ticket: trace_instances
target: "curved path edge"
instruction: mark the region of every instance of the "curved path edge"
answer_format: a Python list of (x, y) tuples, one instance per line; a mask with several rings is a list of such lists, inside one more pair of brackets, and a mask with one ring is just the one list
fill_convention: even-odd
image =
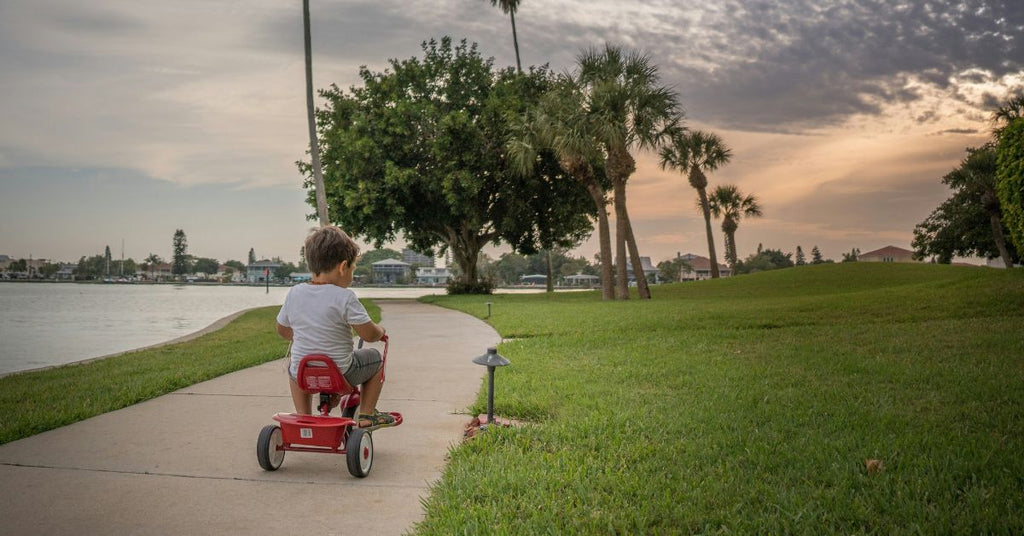
[(447, 450), (461, 439), (466, 417), (463, 412), (475, 399), (485, 371), (470, 361), (501, 340), (492, 327), (465, 313), (408, 300), (380, 300), (383, 322), (392, 338), (386, 383), (379, 408), (404, 413), (404, 425), (374, 432), (375, 459), (371, 474), (363, 480), (349, 476), (343, 455), (288, 453), (280, 470), (265, 473), (255, 461), (255, 438), (274, 413), (292, 411), (283, 359), (229, 374), (123, 409), (0, 446), (0, 488), (8, 492), (0, 507), (6, 530), (13, 534), (79, 534), (83, 533), (190, 534), (254, 533), (403, 534), (424, 516), (421, 503), (443, 471)]

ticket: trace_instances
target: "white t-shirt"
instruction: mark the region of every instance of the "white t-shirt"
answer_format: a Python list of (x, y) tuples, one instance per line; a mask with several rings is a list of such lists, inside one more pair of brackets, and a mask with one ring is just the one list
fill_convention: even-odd
[(290, 373), (293, 377), (297, 374), (299, 362), (307, 355), (322, 354), (329, 356), (338, 366), (343, 374), (351, 364), (354, 346), (351, 326), (371, 322), (370, 317), (352, 290), (331, 284), (300, 284), (290, 288), (276, 321), (283, 326), (293, 328), (293, 340), (291, 348)]

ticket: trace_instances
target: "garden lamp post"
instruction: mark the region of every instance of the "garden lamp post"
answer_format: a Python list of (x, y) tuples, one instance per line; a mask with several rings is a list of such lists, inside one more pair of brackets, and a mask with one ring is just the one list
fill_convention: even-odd
[(489, 319), (491, 317), (491, 313), (492, 303), (493, 302), (490, 301), (486, 302), (487, 308), (487, 317), (485, 318)]
[(494, 382), (495, 368), (509, 365), (510, 361), (498, 354), (496, 347), (489, 347), (486, 354), (474, 358), (473, 362), (479, 365), (487, 366), (488, 370), (488, 425), (493, 422), (494, 414)]

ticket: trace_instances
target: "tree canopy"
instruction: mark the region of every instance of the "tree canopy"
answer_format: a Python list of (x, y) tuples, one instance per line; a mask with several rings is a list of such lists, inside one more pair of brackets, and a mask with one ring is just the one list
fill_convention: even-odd
[(942, 182), (953, 190), (953, 194), (915, 227), (912, 246), (918, 259), (931, 257), (941, 263), (950, 263), (954, 256), (979, 256), (991, 259), (1003, 256), (1003, 248), (1010, 263), (1017, 258), (1017, 253), (1005, 239), (1006, 228), (1001, 218), (1002, 211), (995, 193), (997, 167), (996, 152), (992, 144), (978, 148), (968, 149), (968, 155), (957, 167), (942, 178)]
[[(1009, 125), (1000, 131), (997, 149), (997, 191), (1003, 214), (1003, 221), (1018, 252), (1024, 251), (1024, 120), (1019, 115)], [(1018, 107), (1024, 107), (1024, 96), (1017, 98)]]
[[(330, 219), (355, 237), (365, 237), (377, 247), (402, 235), (413, 249), (429, 254), (450, 250), (465, 283), (477, 282), (477, 258), (483, 245), (507, 242), (518, 251), (529, 253), (547, 245), (571, 246), (589, 234), (592, 203), (582, 185), (566, 178), (553, 156), (543, 154), (531, 174), (525, 175), (508, 166), (505, 149), (511, 121), (534, 105), (554, 79), (546, 68), (533, 68), (520, 76), (512, 69), (494, 70), (491, 60), (484, 60), (475, 47), (464, 40), (457, 46), (447, 37), (423, 43), (423, 59), (390, 60), (390, 68), (380, 73), (361, 68), (362, 86), (343, 91), (336, 86), (322, 92), (328, 106), (318, 112), (327, 194), (330, 201)], [(300, 169), (309, 177), (310, 165), (300, 162)]]

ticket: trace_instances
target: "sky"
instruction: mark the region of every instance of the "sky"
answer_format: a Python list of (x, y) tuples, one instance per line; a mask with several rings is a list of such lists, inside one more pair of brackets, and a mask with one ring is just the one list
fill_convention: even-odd
[[(759, 198), (765, 216), (741, 221), (736, 240), (741, 259), (762, 246), (789, 252), (818, 246), (825, 257), (838, 259), (854, 247), (864, 252), (889, 245), (910, 248), (914, 227), (951, 194), (939, 180), (965, 156), (965, 150), (989, 139), (991, 111), (1009, 96), (1024, 91), (1024, 7), (1019, 0), (907, 1), (871, 0), (645, 0), (522, 0), (516, 18), (522, 63), (571, 71), (581, 50), (613, 43), (648, 53), (664, 84), (677, 92), (689, 126), (719, 133), (733, 152), (732, 162), (709, 175), (710, 185), (733, 184)], [(177, 0), (168, 3), (125, 0), (0, 0), (0, 254), (73, 262), (111, 247), (112, 255), (141, 260), (152, 253), (170, 259), (175, 229), (184, 229), (192, 255), (245, 261), (251, 247), (258, 256), (297, 262), (301, 243), (313, 224), (296, 161), (305, 159), (309, 141), (306, 119), (301, 0)], [(515, 65), (509, 18), (487, 0), (311, 0), (315, 88), (356, 85), (360, 66), (383, 71), (388, 59), (421, 56), (421, 42), (446, 35), (473, 42), (499, 66)], [(706, 255), (707, 245), (694, 191), (679, 172), (661, 170), (654, 154), (641, 154), (629, 185), (629, 209), (641, 255), (657, 262), (688, 252)], [(597, 252), (596, 235), (574, 251), (590, 259)], [(722, 255), (722, 234), (715, 222), (716, 247)], [(493, 258), (509, 249), (501, 247), (487, 250)]]

